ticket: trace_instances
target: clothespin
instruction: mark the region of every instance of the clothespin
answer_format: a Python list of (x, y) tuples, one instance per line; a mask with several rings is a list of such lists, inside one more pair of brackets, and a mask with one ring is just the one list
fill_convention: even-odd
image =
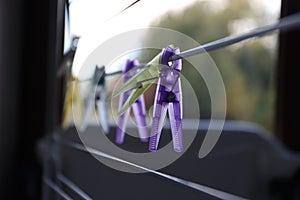
[(65, 93), (63, 109), (62, 118), (62, 128), (66, 130), (69, 126), (73, 115), (72, 114), (72, 105), (76, 105), (77, 116), (79, 116), (77, 119), (78, 123), (81, 123), (82, 109), (82, 103), (81, 101), (79, 88), (77, 83), (78, 79), (72, 75), (72, 66), (76, 50), (79, 37), (73, 37), (72, 42), (71, 48), (64, 54), (60, 67), (57, 73), (57, 76), (60, 77), (64, 76), (64, 85), (63, 92)]
[(103, 74), (98, 82), (96, 90), (95, 101), (99, 117), (100, 123), (102, 127), (105, 134), (109, 134), (108, 118), (106, 101), (106, 97), (105, 78), (105, 73), (103, 73)]
[[(125, 112), (120, 115), (118, 121), (118, 126), (116, 136), (116, 143), (121, 144), (123, 143), (125, 135), (126, 126), (130, 112), (130, 108), (132, 108), (138, 128), (140, 139), (143, 143), (148, 141), (148, 133), (146, 125), (146, 113), (144, 97), (142, 94), (130, 107), (125, 110)], [(138, 70), (137, 70), (133, 68), (139, 66), (139, 64), (137, 60), (127, 60), (125, 65), (124, 66), (122, 71), (124, 75), (124, 81), (125, 83), (136, 74)], [(133, 92), (130, 90), (126, 91), (120, 95), (119, 106), (119, 110), (123, 107), (126, 102), (126, 101), (131, 94)]]
[[(108, 133), (108, 129), (107, 116), (106, 118), (107, 112), (105, 102), (106, 90), (105, 92), (104, 82), (105, 81), (101, 80), (101, 77), (105, 76), (105, 70), (104, 66), (100, 67), (96, 66), (93, 78), (92, 79), (92, 83), (86, 103), (85, 110), (80, 128), (80, 131), (85, 131), (87, 127), (89, 118), (92, 111), (95, 106), (97, 106), (99, 114), (101, 118), (100, 119), (101, 125), (105, 133)], [(97, 85), (98, 87), (97, 89), (96, 87), (96, 97), (94, 94), (94, 90)], [(98, 88), (98, 93), (97, 95), (97, 90)], [(100, 113), (104, 112), (103, 113), (103, 114)], [(101, 82), (103, 83), (98, 83)]]
[[(72, 106), (74, 101), (78, 115), (79, 116), (82, 116), (82, 102), (80, 97), (80, 93), (78, 85), (76, 82), (76, 78), (72, 76), (71, 76), (68, 81), (66, 90), (66, 94), (65, 96), (63, 109), (62, 122), (62, 127), (63, 129), (67, 129), (68, 128), (73, 115), (72, 114)], [(82, 118), (80, 117), (78, 119), (79, 123), (81, 123)]]
[(169, 61), (170, 57), (180, 52), (179, 48), (174, 48), (167, 46), (162, 52), (160, 63), (161, 64), (159, 68), (160, 72), (154, 102), (154, 110), (153, 114), (152, 127), (149, 144), (149, 151), (155, 151), (157, 150), (160, 137), (163, 126), (164, 120), (167, 110), (169, 115), (170, 122), (173, 141), (173, 147), (176, 152), (183, 152), (182, 135), (182, 93), (181, 86), (180, 73), (182, 68), (182, 64), (181, 59), (173, 61)]
[(128, 80), (124, 85), (115, 91), (113, 93), (111, 97), (109, 98), (113, 98), (117, 96), (118, 96), (127, 91), (132, 91), (132, 92), (128, 98), (123, 105), (124, 106), (120, 109), (119, 109), (118, 113), (119, 117), (121, 115), (131, 107), (142, 94), (150, 88), (150, 86), (157, 82), (157, 81), (159, 77), (159, 65), (161, 54), (161, 53), (155, 57), (146, 65), (144, 65), (142, 69), (135, 75)]

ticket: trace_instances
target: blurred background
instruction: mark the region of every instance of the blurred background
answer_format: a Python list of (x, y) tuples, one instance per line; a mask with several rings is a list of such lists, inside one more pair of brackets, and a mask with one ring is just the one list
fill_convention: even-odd
[[(178, 31), (192, 38), (202, 44), (228, 36), (232, 36), (244, 33), (257, 27), (273, 23), (279, 18), (281, 4), (280, 0), (271, 1), (225, 0), (217, 0), (205, 1), (201, 0), (177, 1), (142, 1), (122, 13), (117, 12), (130, 1), (125, 1), (116, 7), (113, 1), (108, 3), (92, 0), (87, 1), (73, 0), (70, 6), (70, 18), (66, 22), (66, 30), (65, 51), (70, 48), (70, 42), (74, 36), (83, 38), (78, 45), (78, 49), (75, 55), (73, 66), (73, 74), (78, 77), (89, 77), (82, 74), (90, 73), (80, 69), (83, 62), (92, 51), (106, 39), (120, 33), (133, 29), (151, 27), (160, 27)], [(276, 86), (275, 69), (277, 61), (278, 33), (274, 32), (273, 34), (254, 40), (244, 42), (213, 52), (208, 52), (217, 66), (222, 76), (225, 85), (227, 97), (227, 120), (243, 120), (260, 124), (270, 132), (274, 131)], [(200, 104), (201, 118), (209, 119), (211, 115), (210, 111), (211, 103), (207, 88), (201, 77), (193, 76), (194, 71), (188, 62), (184, 61), (182, 74), (186, 77), (196, 92)], [(145, 50), (138, 55), (139, 62), (148, 63), (160, 50)], [(182, 101), (185, 105), (184, 118), (191, 118), (195, 116), (193, 107), (188, 105), (190, 101)], [(153, 105), (154, 87), (146, 93), (147, 108)], [(115, 81), (121, 77), (107, 78), (107, 88), (111, 93)], [(124, 60), (118, 64), (108, 67), (108, 72), (120, 70)], [(117, 98), (113, 103), (113, 113), (119, 107)], [(155, 40), (154, 36), (148, 35), (147, 40)], [(87, 83), (80, 83), (79, 86), (86, 87)], [(183, 90), (189, 92), (185, 84)], [(83, 98), (88, 95), (83, 93)], [(87, 90), (80, 88), (83, 92)], [(225, 102), (220, 102), (221, 106)], [(109, 8), (113, 8), (108, 12)]]
[[(300, 30), (274, 32), (264, 37), (246, 41), (209, 53), (221, 73), (225, 86), (227, 98), (227, 113), (224, 129), (214, 151), (205, 159), (199, 159), (198, 152), (206, 132), (211, 114), (211, 103), (207, 88), (201, 77), (195, 75), (191, 65), (184, 61), (182, 73), (192, 85), (198, 99), (201, 112), (200, 124), (196, 140), (188, 150), (180, 159), (160, 171), (183, 179), (180, 184), (167, 180), (162, 180), (149, 173), (138, 175), (119, 172), (101, 164), (92, 156), (58, 144), (57, 138), (81, 144), (72, 117), (72, 111), (68, 110), (66, 127), (62, 128), (66, 105), (70, 105), (68, 93), (74, 89), (80, 107), (85, 110), (84, 102), (87, 97), (91, 84), (88, 80), (83, 88), (70, 84), (76, 80), (91, 78), (94, 70), (80, 71), (83, 63), (87, 57), (97, 46), (113, 36), (129, 30), (148, 27), (158, 27), (176, 30), (203, 44), (228, 36), (238, 35), (255, 28), (275, 22), (280, 18), (300, 11), (300, 2), (291, 0), (141, 0), (136, 2), (129, 0), (74, 0), (70, 1), (58, 0), (29, 0), (25, 2), (21, 0), (2, 0), (0, 4), (0, 199), (62, 199), (60, 191), (70, 193), (73, 199), (78, 199), (78, 195), (58, 175), (64, 175), (93, 197), (108, 199), (113, 195), (115, 199), (136, 197), (135, 193), (147, 200), (159, 197), (168, 199), (170, 193), (176, 198), (201, 199), (219, 199), (188, 187), (200, 184), (251, 199), (299, 199), (300, 131), (298, 123), (299, 103), (298, 91), (299, 41)], [(199, 122), (188, 100), (184, 100), (185, 113), (184, 118)], [(150, 61), (160, 50), (148, 52), (141, 51), (137, 57), (144, 63)], [(135, 150), (142, 146), (127, 135), (127, 143), (121, 148)], [(90, 116), (88, 136), (94, 137), (98, 132), (93, 116)], [(109, 95), (116, 80), (120, 80), (120, 75), (107, 78), (106, 87)], [(147, 108), (151, 111), (155, 88), (151, 88), (146, 95)], [(111, 124), (109, 138), (113, 141), (116, 128), (111, 115), (109, 116)], [(122, 61), (109, 67), (107, 74), (121, 69)], [(188, 86), (183, 85), (186, 96), (190, 95)], [(118, 102), (116, 99), (110, 111), (116, 110)], [(187, 187), (179, 185), (188, 181), (192, 181)], [(155, 40), (150, 34), (145, 40)], [(153, 188), (153, 193), (148, 193), (149, 187)]]

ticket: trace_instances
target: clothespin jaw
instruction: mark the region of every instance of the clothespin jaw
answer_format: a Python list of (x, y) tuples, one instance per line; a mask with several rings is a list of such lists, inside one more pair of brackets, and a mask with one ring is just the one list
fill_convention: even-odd
[(170, 57), (180, 52), (179, 48), (172, 48), (171, 46), (167, 46), (162, 52), (160, 62), (160, 72), (154, 103), (154, 108), (151, 132), (149, 146), (149, 151), (155, 151), (158, 149), (158, 145), (162, 130), (164, 121), (167, 111), (168, 111), (171, 127), (172, 136), (173, 140), (173, 147), (176, 152), (183, 152), (182, 135), (182, 93), (181, 86), (180, 73), (182, 66), (181, 60), (169, 62)]
[[(89, 93), (86, 101), (84, 114), (82, 119), (82, 123), (79, 129), (82, 133), (83, 132), (86, 130), (88, 123), (89, 118), (96, 103), (95, 98), (95, 89), (98, 85), (99, 79), (101, 79), (101, 77), (105, 75), (105, 68), (104, 66), (98, 67), (100, 66), (96, 66), (95, 69), (92, 80), (92, 84), (91, 84)], [(104, 87), (103, 88), (104, 90)]]
[[(130, 112), (130, 110), (132, 107), (140, 137), (141, 142), (147, 142), (148, 140), (148, 134), (146, 120), (146, 112), (144, 96), (142, 95), (140, 96), (135, 101), (135, 102), (120, 115), (118, 121), (118, 126), (116, 136), (116, 143), (121, 145), (124, 141), (126, 126)], [(136, 70), (133, 68), (139, 65), (139, 64), (137, 60), (127, 60), (122, 70), (125, 84), (128, 80), (129, 80), (136, 74), (138, 70)], [(130, 96), (132, 92), (131, 90), (127, 91), (126, 91), (120, 95), (119, 106), (119, 110), (122, 109), (127, 100)]]
[[(159, 54), (154, 58), (142, 69), (136, 74), (129, 79), (124, 85), (115, 91), (113, 93), (111, 98), (118, 96), (126, 92), (127, 91), (132, 91), (130, 95), (127, 99), (118, 113), (119, 117), (121, 115), (130, 108), (132, 104), (134, 104), (139, 97), (153, 84), (157, 82), (159, 74), (159, 60), (161, 55)], [(130, 74), (132, 74), (132, 72), (130, 69)]]

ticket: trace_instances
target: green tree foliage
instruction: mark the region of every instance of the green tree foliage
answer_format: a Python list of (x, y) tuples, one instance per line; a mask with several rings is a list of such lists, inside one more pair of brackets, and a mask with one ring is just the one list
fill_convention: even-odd
[[(227, 119), (240, 120), (245, 120), (259, 123), (271, 131), (273, 126), (274, 104), (274, 83), (275, 49), (268, 46), (260, 39), (249, 41), (220, 50), (211, 52), (210, 55), (218, 67), (225, 83), (227, 98)], [(244, 0), (229, 0), (220, 8), (216, 9), (211, 6), (214, 2), (201, 2), (196, 3), (179, 13), (170, 12), (153, 23), (154, 26), (167, 28), (179, 31), (191, 37), (202, 44), (233, 34), (231, 27), (232, 22), (243, 19), (252, 19), (257, 25), (261, 25), (264, 21), (265, 16), (256, 10), (252, 8), (248, 1)], [(193, 87), (197, 94), (200, 104), (201, 118), (210, 118), (210, 99), (205, 85), (201, 77), (196, 77), (192, 67), (188, 67), (188, 63), (183, 62), (183, 75), (188, 78), (190, 83)], [(193, 109), (187, 106), (186, 117), (192, 116)], [(271, 43), (275, 43), (277, 39), (273, 36)]]

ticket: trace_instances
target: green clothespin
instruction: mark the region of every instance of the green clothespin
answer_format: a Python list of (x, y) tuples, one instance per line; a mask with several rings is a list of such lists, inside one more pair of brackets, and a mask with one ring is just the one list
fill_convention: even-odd
[(119, 110), (118, 115), (120, 115), (124, 113), (152, 84), (157, 83), (157, 82), (159, 75), (160, 67), (161, 53), (155, 57), (139, 72), (129, 80), (120, 88), (115, 91), (110, 98), (113, 98), (129, 90), (134, 90), (127, 100), (124, 104), (122, 108)]

